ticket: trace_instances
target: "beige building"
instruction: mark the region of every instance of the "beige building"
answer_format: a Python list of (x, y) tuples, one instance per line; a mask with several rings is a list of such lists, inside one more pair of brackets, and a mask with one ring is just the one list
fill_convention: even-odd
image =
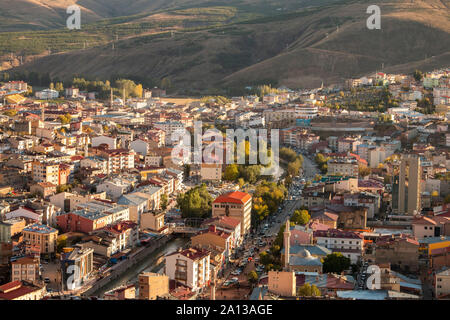
[(39, 258), (31, 257), (23, 257), (11, 262), (11, 281), (22, 281), (22, 280), (30, 282), (35, 283), (37, 279), (39, 271)]
[(291, 271), (268, 271), (268, 290), (273, 293), (282, 296), (289, 297), (296, 296), (296, 279), (295, 272)]
[(134, 284), (128, 284), (130, 285), (125, 285), (107, 292), (105, 292), (104, 296), (104, 300), (120, 300), (135, 299), (136, 297), (136, 289)]
[(223, 231), (217, 229), (215, 225), (210, 225), (208, 229), (199, 233), (191, 238), (191, 246), (198, 247), (213, 250), (217, 250), (224, 253), (225, 259), (228, 260), (231, 254), (231, 250), (233, 246), (233, 237), (231, 233)]
[(148, 229), (159, 232), (163, 230), (165, 226), (164, 220), (165, 214), (164, 212), (155, 213), (149, 212), (141, 214), (140, 228), (143, 230)]
[(165, 256), (165, 273), (170, 279), (175, 280), (190, 288), (194, 291), (198, 291), (202, 288), (207, 286), (210, 279), (210, 268), (211, 254), (209, 250), (198, 248), (188, 248), (188, 249), (176, 251)]
[(48, 254), (56, 252), (56, 242), (58, 234), (58, 230), (57, 230), (46, 225), (42, 225), (37, 223), (26, 227), (23, 231), (23, 239), (28, 242), (32, 245), (40, 245), (41, 254)]
[(439, 299), (440, 298), (448, 297), (450, 294), (450, 269), (446, 266), (444, 269), (434, 275), (435, 293), (435, 297)]
[(212, 164), (202, 163), (201, 166), (200, 172), (201, 180), (203, 181), (220, 182), (222, 178), (222, 165), (220, 164)]
[(328, 161), (328, 172), (327, 174), (331, 176), (338, 175), (356, 177), (358, 177), (358, 174), (359, 168), (357, 160), (351, 159), (333, 159)]
[(55, 164), (45, 163), (37, 161), (35, 161), (34, 163), (33, 161), (32, 174), (32, 179), (37, 182), (49, 182), (55, 185), (59, 185), (59, 164)]
[(14, 218), (13, 219), (9, 219), (2, 222), (0, 222), (0, 242), (9, 242), (11, 241), (11, 237), (19, 233), (24, 229), (26, 225), (26, 221), (24, 219)]
[(421, 180), (421, 170), (420, 159), (415, 155), (402, 155), (399, 176), (394, 177), (393, 196), (392, 200), (393, 204), (393, 209), (394, 213), (412, 215), (420, 212), (420, 194), (421, 188), (420, 184)]
[(251, 221), (252, 197), (248, 194), (243, 192), (235, 191), (222, 195), (215, 199), (212, 205), (212, 216), (214, 217), (227, 216), (235, 218), (240, 220), (241, 224), (241, 236), (243, 236), (250, 231)]
[(139, 300), (155, 300), (159, 297), (169, 294), (169, 277), (161, 274), (148, 272), (145, 272), (139, 275)]

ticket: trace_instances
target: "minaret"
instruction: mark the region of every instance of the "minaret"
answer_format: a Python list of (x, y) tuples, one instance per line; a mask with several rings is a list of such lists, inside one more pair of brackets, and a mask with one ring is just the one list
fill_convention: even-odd
[(45, 108), (41, 103), (41, 121), (44, 122), (45, 120)]
[(290, 229), (290, 222), (288, 218), (285, 225), (285, 229), (283, 233), (285, 254), (283, 264), (284, 262), (284, 267), (285, 269), (289, 269), (290, 248), (290, 238), (291, 234)]

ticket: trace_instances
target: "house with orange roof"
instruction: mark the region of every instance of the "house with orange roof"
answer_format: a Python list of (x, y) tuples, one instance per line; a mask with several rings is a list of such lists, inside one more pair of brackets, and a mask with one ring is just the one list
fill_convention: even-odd
[(222, 265), (228, 263), (231, 255), (231, 251), (233, 248), (233, 237), (231, 233), (217, 229), (215, 225), (210, 225), (208, 229), (200, 231), (199, 233), (191, 237), (191, 242), (192, 246), (197, 247), (203, 248), (211, 250), (217, 250), (223, 252), (223, 258)]
[(243, 236), (250, 231), (251, 224), (251, 220), (252, 198), (250, 194), (244, 192), (238, 191), (234, 191), (221, 195), (214, 200), (212, 206), (212, 216), (215, 217), (225, 216), (235, 218), (241, 221), (241, 236)]
[(46, 290), (45, 286), (40, 286), (24, 281), (13, 281), (0, 286), (0, 300), (41, 300), (45, 294)]

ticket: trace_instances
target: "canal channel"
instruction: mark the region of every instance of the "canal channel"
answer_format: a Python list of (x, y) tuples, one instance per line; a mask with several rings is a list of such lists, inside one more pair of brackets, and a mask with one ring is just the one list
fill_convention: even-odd
[(164, 267), (164, 257), (165, 255), (178, 249), (179, 248), (183, 247), (189, 242), (189, 238), (175, 238), (167, 242), (167, 244), (150, 254), (144, 259), (138, 263), (132, 268), (126, 271), (117, 278), (113, 279), (106, 285), (102, 287), (90, 295), (102, 297), (104, 293), (117, 287), (127, 284), (137, 284), (138, 276), (141, 272), (161, 272)]

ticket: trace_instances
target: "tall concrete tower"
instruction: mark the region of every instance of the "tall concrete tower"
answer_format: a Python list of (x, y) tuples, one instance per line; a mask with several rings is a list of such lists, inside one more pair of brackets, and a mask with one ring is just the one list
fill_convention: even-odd
[(283, 233), (283, 237), (284, 241), (283, 243), (285, 251), (283, 265), (284, 263), (284, 267), (287, 271), (289, 269), (290, 249), (290, 238), (291, 234), (290, 229), (290, 222), (288, 218), (285, 225), (285, 229)]
[(403, 155), (402, 154), (398, 179), (395, 179), (398, 184), (394, 189), (397, 194), (393, 199), (398, 203), (394, 203), (394, 208), (396, 208), (398, 214), (412, 215), (421, 211), (420, 196), (421, 170), (420, 158), (416, 155)]

